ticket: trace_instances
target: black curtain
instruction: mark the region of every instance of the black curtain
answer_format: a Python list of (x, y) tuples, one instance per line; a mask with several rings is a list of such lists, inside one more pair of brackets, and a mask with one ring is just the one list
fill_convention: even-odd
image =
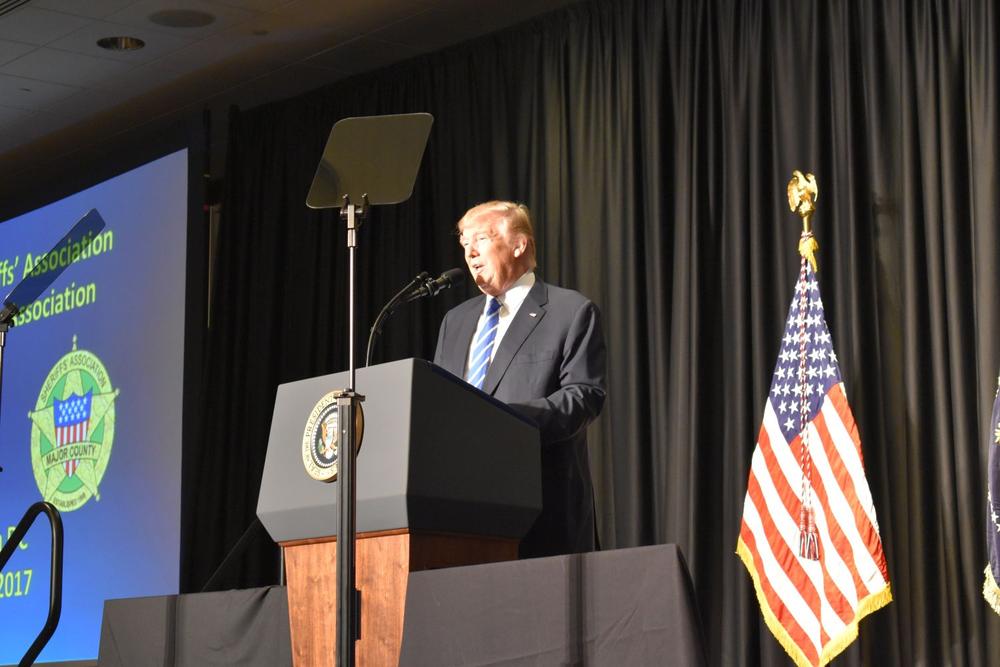
[[(377, 209), (360, 237), (360, 341), (380, 306), (415, 273), (463, 265), (452, 227), (467, 207), (489, 198), (511, 198), (529, 203), (536, 215), (541, 276), (589, 295), (603, 310), (609, 351), (609, 401), (590, 434), (601, 538), (605, 549), (675, 541), (685, 553), (693, 575), (712, 665), (788, 664), (783, 651), (764, 626), (749, 578), (734, 553), (750, 461), (798, 265), (799, 220), (786, 208), (785, 185), (796, 167), (817, 174), (819, 279), (846, 387), (858, 424), (896, 601), (861, 622), (861, 638), (845, 652), (845, 664), (1000, 664), (1000, 623), (983, 601), (986, 439), (999, 359), (996, 224), (998, 13), (992, 0), (859, 2), (818, 0), (628, 0), (582, 3), (500, 33), (283, 102), (233, 114), (206, 374), (208, 419), (185, 481), (183, 586), (197, 591), (252, 521), (276, 384), (347, 367), (345, 228), (333, 213), (308, 211), (304, 200), (332, 123), (350, 115), (429, 111), (436, 119), (413, 198), (402, 205)], [(471, 293), (467, 288), (409, 307), (387, 325), (375, 361), (432, 354), (438, 324), (446, 310)], [(276, 553), (260, 539), (234, 567), (234, 586), (274, 580)]]

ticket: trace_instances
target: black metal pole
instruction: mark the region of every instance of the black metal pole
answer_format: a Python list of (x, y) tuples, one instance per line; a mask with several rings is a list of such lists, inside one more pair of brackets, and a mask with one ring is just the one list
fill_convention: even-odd
[(356, 406), (359, 398), (355, 392), (356, 380), (355, 353), (355, 320), (357, 228), (360, 227), (356, 208), (345, 199), (346, 204), (342, 210), (342, 215), (346, 215), (349, 260), (348, 315), (349, 386), (338, 399), (338, 415), (340, 434), (338, 481), (339, 487), (339, 517), (337, 547), (337, 662), (340, 667), (354, 667), (356, 654), (356, 640), (360, 638), (360, 594), (356, 587), (356, 479), (356, 441), (355, 422)]
[(49, 611), (44, 626), (18, 664), (19, 667), (30, 667), (53, 635), (58, 625), (61, 616), (64, 532), (60, 513), (55, 506), (47, 502), (40, 501), (33, 504), (26, 512), (0, 551), (0, 570), (1, 572), (31, 527), (38, 515), (44, 513), (49, 520), (51, 531), (51, 562), (49, 602)]

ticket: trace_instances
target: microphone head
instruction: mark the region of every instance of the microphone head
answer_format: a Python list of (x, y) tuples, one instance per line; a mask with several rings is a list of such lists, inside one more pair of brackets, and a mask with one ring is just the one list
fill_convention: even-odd
[(452, 268), (442, 273), (437, 280), (449, 287), (460, 284), (464, 281), (465, 271), (460, 268)]

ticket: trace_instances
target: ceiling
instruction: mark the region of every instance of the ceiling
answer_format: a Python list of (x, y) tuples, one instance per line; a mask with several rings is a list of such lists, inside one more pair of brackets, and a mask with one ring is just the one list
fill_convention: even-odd
[[(43, 178), (58, 165), (84, 162), (117, 138), (152, 131), (207, 108), (220, 120), (231, 103), (245, 108), (289, 96), (506, 27), (567, 4), (574, 0), (0, 0), (0, 198), (17, 192), (22, 185)], [(171, 10), (170, 17), (192, 17), (191, 10), (214, 17), (206, 26), (172, 27), (150, 19)], [(114, 52), (99, 48), (97, 39), (120, 36), (136, 37), (146, 43), (140, 51)], [(218, 176), (225, 142), (221, 122), (214, 122), (212, 171)]]

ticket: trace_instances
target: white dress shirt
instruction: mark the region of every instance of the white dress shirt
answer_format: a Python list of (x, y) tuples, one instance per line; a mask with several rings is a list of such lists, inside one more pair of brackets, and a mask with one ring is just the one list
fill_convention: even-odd
[[(535, 275), (533, 271), (528, 271), (520, 277), (508, 291), (497, 297), (501, 305), (499, 312), (499, 320), (496, 335), (490, 355), (491, 364), (502, 339), (516, 314), (535, 282)], [(484, 327), (487, 317), (486, 313), (491, 297), (488, 294), (472, 340), (475, 341), (478, 336), (478, 332)], [(466, 362), (466, 375), (468, 372), (468, 368), (473, 350), (471, 343)]]

